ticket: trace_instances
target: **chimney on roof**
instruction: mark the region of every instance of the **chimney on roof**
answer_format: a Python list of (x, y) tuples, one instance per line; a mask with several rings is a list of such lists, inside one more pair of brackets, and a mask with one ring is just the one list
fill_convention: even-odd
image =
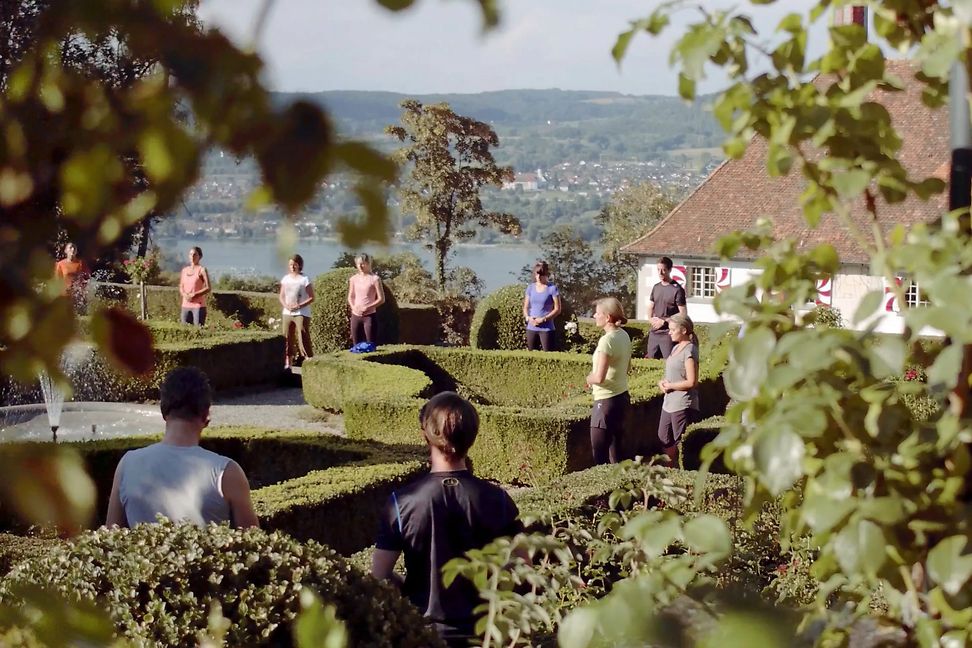
[(861, 6), (852, 5), (848, 6), (842, 6), (834, 8), (832, 24), (838, 26), (853, 24), (859, 24), (867, 33), (868, 25), (868, 14), (866, 6)]

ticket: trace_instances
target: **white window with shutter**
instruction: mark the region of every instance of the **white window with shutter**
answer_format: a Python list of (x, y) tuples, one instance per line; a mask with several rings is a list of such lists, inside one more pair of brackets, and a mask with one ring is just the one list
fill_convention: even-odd
[(691, 267), (691, 297), (710, 299), (714, 298), (717, 293), (717, 279), (715, 267), (699, 266)]

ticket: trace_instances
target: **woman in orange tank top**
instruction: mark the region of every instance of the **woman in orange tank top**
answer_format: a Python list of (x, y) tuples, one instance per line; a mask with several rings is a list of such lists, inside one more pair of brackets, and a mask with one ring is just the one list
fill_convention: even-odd
[(206, 304), (206, 295), (211, 291), (207, 269), (200, 264), (202, 256), (202, 250), (197, 245), (189, 249), (189, 265), (183, 268), (180, 274), (181, 322), (200, 326), (204, 325), (207, 311)]
[(65, 257), (56, 263), (55, 270), (55, 276), (63, 282), (63, 295), (70, 298), (77, 311), (83, 312), (87, 284), (90, 274), (85, 262), (78, 257), (76, 245), (72, 242), (67, 242), (64, 247)]

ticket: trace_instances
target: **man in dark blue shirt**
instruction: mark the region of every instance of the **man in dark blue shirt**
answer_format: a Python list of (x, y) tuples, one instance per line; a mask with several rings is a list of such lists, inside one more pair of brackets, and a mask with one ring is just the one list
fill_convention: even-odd
[(674, 346), (669, 334), (668, 322), (669, 318), (677, 313), (687, 314), (685, 289), (672, 278), (673, 260), (666, 256), (660, 258), (656, 266), (660, 281), (653, 286), (648, 303), (648, 312), (651, 329), (648, 336), (648, 347), (646, 357), (650, 359), (667, 359), (671, 353)]
[(376, 578), (398, 581), (394, 566), (399, 556), (404, 553), (406, 576), (402, 585), (403, 592), (434, 624), (445, 640), (456, 645), (468, 645), (468, 638), (474, 635), (475, 618), (472, 610), (481, 602), (474, 584), (459, 577), (447, 589), (442, 582), (441, 568), (450, 560), (482, 547), (499, 537), (515, 535), (523, 530), (517, 508), (507, 492), (500, 487), (473, 476), (467, 467), (466, 456), (478, 433), (479, 420), (475, 407), (454, 392), (443, 392), (430, 399), (420, 411), (420, 427), (430, 449), (431, 470), (429, 474), (392, 494), (381, 518), (372, 571)]

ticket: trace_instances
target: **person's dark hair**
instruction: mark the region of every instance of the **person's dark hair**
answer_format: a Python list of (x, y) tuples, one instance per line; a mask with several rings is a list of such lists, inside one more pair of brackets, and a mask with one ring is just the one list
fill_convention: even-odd
[(670, 271), (673, 267), (673, 262), (671, 258), (666, 256), (659, 257), (658, 263), (662, 264)]
[(304, 260), (300, 254), (294, 254), (289, 260), (294, 262), (297, 266), (299, 272), (302, 272), (304, 267)]
[(479, 426), (479, 416), (474, 406), (455, 392), (441, 392), (430, 399), (421, 409), (419, 419), (423, 433), (430, 446), (434, 446), (451, 458), (457, 459), (464, 458), (477, 437)]
[(541, 260), (536, 262), (533, 268), (534, 274), (538, 273), (542, 276), (549, 276), (549, 267), (547, 262)]
[(189, 249), (192, 251), (195, 251), (198, 255), (201, 260), (203, 257), (203, 253), (201, 247), (197, 246), (193, 246)]
[(160, 388), (160, 408), (163, 417), (170, 417), (188, 420), (198, 418), (206, 414), (211, 405), (212, 397), (211, 387), (207, 375), (197, 368), (189, 366), (176, 368), (169, 372), (162, 381)]

